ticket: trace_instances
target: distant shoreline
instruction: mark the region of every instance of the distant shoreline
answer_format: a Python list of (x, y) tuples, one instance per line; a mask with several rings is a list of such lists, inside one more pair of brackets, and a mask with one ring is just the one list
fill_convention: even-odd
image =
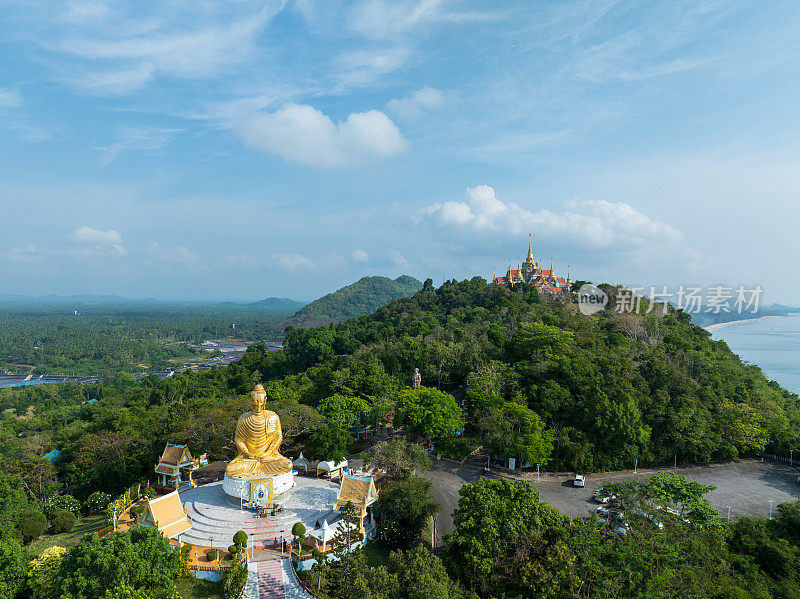
[(713, 324), (703, 327), (706, 330), (710, 330), (733, 324), (735, 324), (765, 319), (766, 318), (774, 317), (785, 316), (785, 314), (773, 314), (771, 315), (766, 315), (759, 317), (742, 319)]

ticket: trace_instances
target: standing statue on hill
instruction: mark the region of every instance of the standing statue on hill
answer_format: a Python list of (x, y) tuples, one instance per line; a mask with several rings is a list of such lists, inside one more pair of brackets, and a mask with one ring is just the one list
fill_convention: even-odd
[(419, 368), (415, 368), (412, 377), (412, 384), (413, 388), (418, 389), (421, 385), (421, 375), (419, 371)]

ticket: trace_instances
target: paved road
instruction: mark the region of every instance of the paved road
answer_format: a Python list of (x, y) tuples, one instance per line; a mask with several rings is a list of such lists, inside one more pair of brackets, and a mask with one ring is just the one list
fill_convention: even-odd
[[(797, 499), (800, 494), (800, 483), (796, 483), (799, 472), (786, 464), (755, 460), (739, 460), (721, 464), (678, 467), (676, 472), (692, 480), (718, 487), (707, 496), (713, 507), (723, 515), (727, 515), (727, 506), (731, 506), (731, 518), (737, 518), (744, 515), (768, 517), (770, 499), (775, 507), (780, 503)], [(574, 487), (570, 476), (543, 475), (538, 483), (535, 477), (525, 478), (538, 489), (542, 498), (563, 513), (575, 516), (587, 516), (596, 505), (591, 500), (591, 493), (605, 481), (641, 480), (659, 471), (654, 469), (640, 469), (635, 475), (632, 470), (587, 476), (586, 485), (583, 489)], [(453, 532), (452, 513), (458, 502), (458, 491), (462, 485), (480, 479), (480, 471), (435, 460), (432, 470), (424, 474), (434, 481), (432, 492), (443, 508), (437, 517), (437, 545), (441, 540), (441, 535)]]

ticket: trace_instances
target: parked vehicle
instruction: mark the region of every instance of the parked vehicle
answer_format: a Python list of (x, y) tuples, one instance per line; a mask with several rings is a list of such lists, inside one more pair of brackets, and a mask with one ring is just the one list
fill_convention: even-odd
[(585, 485), (585, 479), (584, 475), (578, 474), (576, 474), (573, 484), (576, 487), (584, 487)]

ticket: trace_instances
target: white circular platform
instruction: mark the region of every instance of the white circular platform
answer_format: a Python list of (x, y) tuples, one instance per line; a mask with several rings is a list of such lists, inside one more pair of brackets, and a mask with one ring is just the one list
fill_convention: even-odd
[(250, 540), (248, 547), (266, 546), (274, 540), (291, 537), (291, 527), (298, 521), (302, 521), (308, 530), (314, 530), (316, 521), (324, 518), (332, 509), (337, 495), (338, 485), (324, 479), (316, 479), (297, 476), (291, 498), (287, 502), (283, 512), (273, 517), (257, 518), (254, 512), (246, 507), (232, 506), (224, 491), (222, 481), (180, 491), (180, 497), (185, 510), (191, 521), (192, 528), (181, 535), (182, 542), (205, 547), (226, 547), (232, 543), (233, 534), (240, 529), (247, 532)]
[(294, 484), (294, 475), (290, 472), (270, 476), (263, 475), (247, 477), (231, 477), (226, 472), (223, 482), (223, 488), (225, 493), (229, 496), (235, 499), (235, 504), (242, 500), (249, 501), (250, 497), (250, 485), (252, 480), (262, 480), (271, 478), (272, 482), (272, 496), (281, 496), (291, 489)]

